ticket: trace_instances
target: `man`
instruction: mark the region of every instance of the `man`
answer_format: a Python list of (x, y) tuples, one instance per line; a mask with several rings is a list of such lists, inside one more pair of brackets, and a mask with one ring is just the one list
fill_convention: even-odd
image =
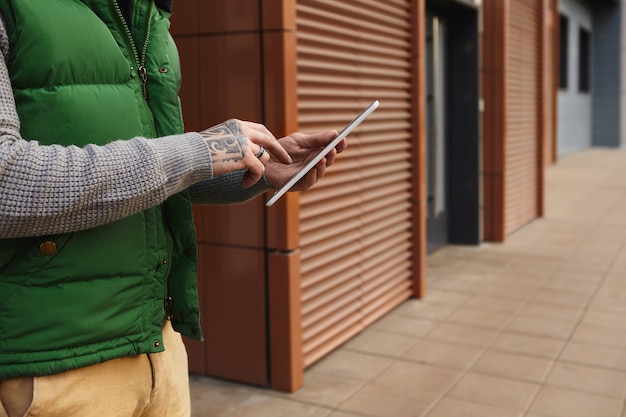
[[(201, 132), (184, 133), (178, 96), (180, 72), (176, 48), (168, 31), (171, 2), (146, 0), (0, 0), (0, 46), (4, 59), (0, 63), (0, 400), (0, 416), (186, 416), (190, 415), (186, 355), (179, 332), (201, 340), (196, 284), (196, 251), (191, 202), (226, 204), (243, 201), (284, 183), (321, 147), (338, 135), (335, 130), (307, 136), (299, 133), (278, 140), (262, 125), (233, 119)], [(301, 181), (297, 189), (303, 190), (315, 183), (334, 159), (334, 152)]]

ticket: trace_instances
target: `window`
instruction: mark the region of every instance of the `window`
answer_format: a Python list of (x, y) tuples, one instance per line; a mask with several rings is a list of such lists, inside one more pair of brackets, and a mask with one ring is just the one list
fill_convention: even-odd
[(590, 32), (580, 27), (579, 34), (579, 92), (589, 92), (591, 84), (591, 70), (590, 66), (591, 50), (591, 36)]
[(567, 17), (563, 15), (560, 15), (560, 34), (559, 57), (560, 61), (559, 76), (559, 87), (562, 89), (568, 89), (568, 71), (569, 67), (568, 63), (569, 29), (569, 21)]

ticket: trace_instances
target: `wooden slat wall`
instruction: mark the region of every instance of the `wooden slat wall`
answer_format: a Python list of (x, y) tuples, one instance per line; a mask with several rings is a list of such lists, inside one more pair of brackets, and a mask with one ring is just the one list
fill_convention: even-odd
[(543, 167), (540, 158), (542, 123), (541, 113), (543, 96), (541, 86), (541, 62), (542, 0), (510, 0), (509, 13), (509, 27), (507, 36), (506, 111), (507, 130), (506, 147), (505, 224), (505, 231), (507, 235), (538, 216), (540, 201), (540, 171)]
[(544, 33), (546, 38), (543, 43), (544, 52), (543, 55), (545, 61), (543, 69), (544, 87), (544, 129), (543, 133), (544, 155), (544, 162), (546, 166), (556, 162), (557, 158), (556, 114), (558, 83), (558, 18), (558, 0), (544, 0), (545, 9), (544, 22)]
[(349, 147), (320, 183), (300, 196), (301, 230), (302, 314), (304, 365), (309, 366), (411, 295), (412, 247), (411, 75), (411, 0), (297, 0), (298, 96), (299, 130), (307, 132), (331, 128), (340, 129), (375, 98), (381, 100), (381, 107), (350, 136)]

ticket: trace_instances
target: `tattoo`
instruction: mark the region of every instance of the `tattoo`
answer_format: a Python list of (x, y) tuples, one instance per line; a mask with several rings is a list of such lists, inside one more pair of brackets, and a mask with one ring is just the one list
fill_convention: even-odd
[(203, 131), (199, 132), (208, 145), (214, 162), (221, 161), (221, 162), (236, 161), (243, 159), (248, 146), (244, 136), (238, 123), (234, 120), (228, 120), (228, 121)]

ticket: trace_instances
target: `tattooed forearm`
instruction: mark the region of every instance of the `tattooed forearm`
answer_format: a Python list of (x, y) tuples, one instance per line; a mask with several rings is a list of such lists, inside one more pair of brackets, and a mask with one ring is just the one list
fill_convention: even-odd
[(236, 162), (243, 159), (248, 145), (237, 121), (235, 120), (228, 120), (228, 121), (200, 132), (209, 147), (214, 162), (225, 162), (232, 161)]

